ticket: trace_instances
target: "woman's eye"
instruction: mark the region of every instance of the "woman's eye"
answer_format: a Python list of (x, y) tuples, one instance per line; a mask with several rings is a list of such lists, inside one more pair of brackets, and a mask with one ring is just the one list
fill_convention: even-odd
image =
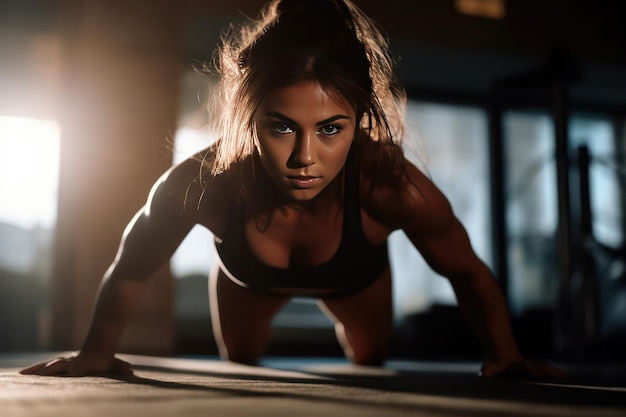
[(328, 125), (321, 128), (321, 133), (325, 135), (330, 136), (334, 135), (340, 132), (341, 129), (337, 126), (333, 125)]
[(280, 134), (286, 134), (291, 133), (294, 131), (293, 130), (289, 125), (282, 123), (277, 123), (279, 124), (275, 124), (273, 128), (275, 132), (279, 133)]

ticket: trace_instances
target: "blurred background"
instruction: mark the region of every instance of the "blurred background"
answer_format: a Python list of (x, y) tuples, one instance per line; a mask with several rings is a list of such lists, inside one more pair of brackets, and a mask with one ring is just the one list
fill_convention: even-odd
[[(546, 0), (355, 0), (388, 34), (400, 77), (409, 91), (407, 145), (428, 155), (424, 167), (448, 197), (468, 231), (477, 252), (493, 269), (510, 305), (515, 331), (523, 351), (531, 356), (575, 360), (626, 360), (626, 132), (626, 15), (622, 1)], [(145, 200), (151, 185), (165, 169), (216, 139), (206, 126), (204, 105), (212, 78), (195, 70), (210, 61), (223, 29), (257, 15), (263, 0), (0, 0), (0, 352), (77, 349), (85, 335), (99, 281), (113, 258), (124, 227)], [(211, 331), (206, 278), (213, 261), (212, 236), (199, 226), (193, 230), (167, 266), (157, 273), (124, 336), (120, 349), (125, 352), (188, 355), (213, 355), (217, 353)], [(401, 232), (390, 238), (394, 288), (396, 334), (392, 348), (395, 357), (459, 359), (480, 357), (480, 347), (456, 309), (449, 282), (431, 272)], [(312, 300), (294, 299), (276, 318), (268, 355), (341, 355), (330, 323)]]

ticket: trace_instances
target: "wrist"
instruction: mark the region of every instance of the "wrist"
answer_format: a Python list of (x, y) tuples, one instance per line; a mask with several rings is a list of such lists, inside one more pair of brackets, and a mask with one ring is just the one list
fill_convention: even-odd
[(523, 360), (523, 357), (519, 351), (515, 350), (516, 351), (488, 355), (488, 360), (495, 362), (501, 362), (512, 363), (517, 362)]
[(77, 354), (84, 358), (92, 360), (107, 360), (115, 356), (115, 351), (111, 350), (104, 349), (100, 346), (94, 346), (86, 344), (81, 347)]

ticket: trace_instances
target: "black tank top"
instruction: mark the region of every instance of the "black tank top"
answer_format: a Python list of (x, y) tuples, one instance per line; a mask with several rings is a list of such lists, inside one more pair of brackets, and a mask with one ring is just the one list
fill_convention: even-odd
[(245, 223), (239, 215), (227, 230), (223, 240), (214, 239), (219, 262), (222, 269), (232, 281), (251, 290), (265, 294), (283, 296), (313, 296), (321, 298), (338, 298), (354, 294), (366, 288), (376, 280), (388, 265), (387, 243), (375, 246), (368, 242), (362, 230), (360, 195), (360, 168), (358, 158), (352, 148), (346, 163), (344, 179), (344, 202), (342, 237), (338, 250), (328, 262), (310, 267), (298, 267), (280, 268), (263, 263), (253, 254), (245, 235)]

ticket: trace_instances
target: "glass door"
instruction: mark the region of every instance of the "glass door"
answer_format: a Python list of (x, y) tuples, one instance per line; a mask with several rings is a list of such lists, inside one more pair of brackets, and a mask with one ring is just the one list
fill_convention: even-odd
[[(509, 110), (502, 114), (505, 222), (506, 236), (505, 254), (508, 274), (507, 294), (513, 315), (516, 319), (525, 318), (529, 325), (556, 339), (565, 333), (565, 343), (555, 349), (583, 354), (604, 344), (603, 340), (626, 332), (626, 288), (624, 276), (624, 210), (623, 203), (624, 166), (620, 167), (620, 156), (624, 151), (611, 120), (608, 116), (572, 113), (569, 117), (566, 153), (568, 189), (569, 202), (558, 202), (557, 159), (555, 131), (551, 115), (547, 112)], [(565, 249), (559, 237), (560, 204), (567, 204), (570, 245)], [(568, 252), (570, 261), (569, 276), (563, 280), (560, 264), (563, 250)]]

